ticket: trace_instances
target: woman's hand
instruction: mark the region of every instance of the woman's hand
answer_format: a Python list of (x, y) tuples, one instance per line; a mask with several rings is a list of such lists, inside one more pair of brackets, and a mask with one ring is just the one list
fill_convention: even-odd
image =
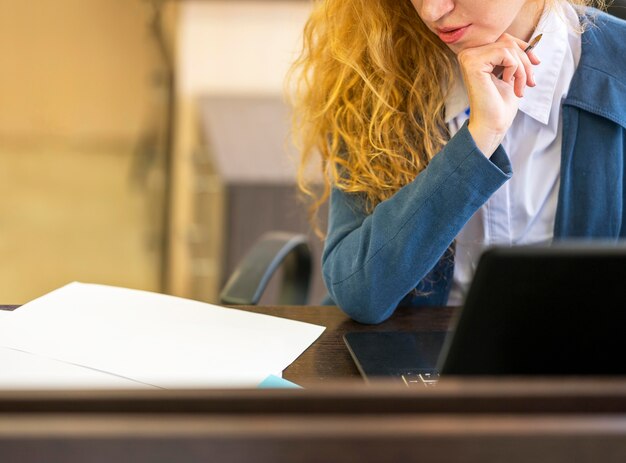
[[(505, 33), (495, 43), (463, 50), (457, 55), (470, 102), (470, 116), (468, 128), (478, 148), (487, 156), (491, 156), (501, 142), (511, 125), (518, 110), (519, 102), (526, 86), (535, 86), (532, 67), (540, 62), (531, 50), (527, 54), (523, 51), (529, 44)], [(501, 73), (501, 79), (495, 75)]]

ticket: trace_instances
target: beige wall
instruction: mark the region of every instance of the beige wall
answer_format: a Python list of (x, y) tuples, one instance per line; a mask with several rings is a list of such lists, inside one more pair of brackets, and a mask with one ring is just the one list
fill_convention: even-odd
[(151, 94), (149, 83), (150, 73), (159, 59), (147, 33), (148, 10), (142, 0), (0, 0), (0, 54), (3, 63), (0, 75), (0, 136), (11, 138), (56, 137), (117, 139), (132, 140), (140, 134), (149, 115)]
[[(0, 302), (21, 303), (70, 281), (80, 280), (171, 292), (193, 297), (188, 287), (193, 269), (203, 269), (210, 281), (201, 297), (214, 300), (220, 276), (215, 262), (192, 262), (190, 239), (194, 235), (193, 198), (197, 181), (191, 159), (198, 142), (195, 100), (200, 96), (219, 93), (281, 95), (284, 74), (298, 47), (300, 33), (310, 7), (308, 1), (251, 1), (232, 0), (169, 2), (166, 11), (176, 44), (177, 88), (174, 210), (173, 214), (169, 287), (160, 287), (163, 198), (162, 152), (157, 164), (148, 170), (144, 184), (133, 181), (137, 147), (147, 135), (163, 136), (164, 88), (155, 83), (155, 74), (163, 65), (148, 29), (151, 13), (148, 0), (0, 0), (0, 147)], [(217, 217), (224, 205), (216, 204)], [(219, 195), (219, 184), (211, 186)], [(213, 232), (219, 237), (218, 223)]]
[(162, 132), (163, 88), (153, 84), (154, 74), (162, 65), (147, 26), (151, 16), (145, 0), (0, 0), (0, 166), (0, 303), (21, 303), (72, 280), (79, 280), (149, 289), (159, 289), (163, 173), (158, 163), (145, 173), (145, 183), (133, 181), (137, 147), (144, 136)]

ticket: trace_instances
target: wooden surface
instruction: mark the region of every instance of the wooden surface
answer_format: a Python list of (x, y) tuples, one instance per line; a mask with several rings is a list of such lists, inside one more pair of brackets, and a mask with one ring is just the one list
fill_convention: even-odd
[(381, 382), (366, 384), (360, 379), (341, 338), (345, 332), (356, 330), (446, 330), (454, 308), (400, 309), (389, 321), (377, 326), (358, 325), (333, 307), (250, 307), (246, 310), (320, 324), (328, 327), (322, 337), (285, 371), (284, 377), (309, 387), (305, 389), (88, 391), (0, 391), (0, 461), (27, 463), (45, 462), (110, 462), (123, 463), (181, 461), (188, 463), (215, 461), (222, 463), (257, 462), (342, 462), (421, 461), (478, 463), (573, 462), (626, 462), (626, 378), (488, 378), (472, 379), (444, 378), (436, 388), (406, 388), (398, 383)]
[(78, 463), (111, 462), (122, 463), (183, 461), (189, 463), (213, 461), (223, 463), (342, 462), (376, 463), (384, 461), (458, 463), (535, 462), (568, 463), (625, 462), (626, 458), (626, 382), (622, 380), (570, 380), (566, 380), (444, 381), (436, 388), (410, 389), (389, 385), (324, 384), (313, 389), (201, 391), (114, 391), (0, 392), (0, 461), (27, 463), (52, 462)]
[(284, 378), (304, 386), (311, 386), (333, 380), (350, 378), (359, 379), (360, 375), (341, 337), (348, 331), (383, 331), (387, 330), (414, 331), (446, 330), (455, 309), (447, 307), (407, 308), (399, 308), (390, 319), (380, 325), (364, 325), (353, 321), (336, 307), (311, 307), (307, 306), (281, 307), (260, 307), (241, 307), (249, 311), (282, 317), (321, 325), (327, 327), (319, 339), (310, 347), (290, 366), (283, 373)]
[[(327, 328), (317, 341), (310, 347), (291, 365), (283, 373), (284, 378), (306, 387), (310, 387), (322, 383), (340, 379), (351, 379), (360, 380), (360, 375), (341, 337), (348, 331), (382, 331), (386, 330), (413, 331), (446, 330), (455, 309), (447, 307), (399, 308), (390, 319), (380, 325), (363, 325), (352, 320), (336, 307), (324, 306), (317, 307), (313, 306), (244, 306), (236, 309), (276, 316), (321, 325)], [(11, 310), (18, 306), (0, 306), (0, 309)]]

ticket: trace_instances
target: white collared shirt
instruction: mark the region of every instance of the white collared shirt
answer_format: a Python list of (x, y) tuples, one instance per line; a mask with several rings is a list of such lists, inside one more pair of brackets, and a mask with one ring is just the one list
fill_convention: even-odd
[[(564, 2), (563, 11), (557, 9), (545, 11), (534, 34), (544, 33), (534, 51), (542, 63), (534, 68), (536, 87), (526, 87), (516, 116), (502, 143), (511, 161), (513, 173), (512, 178), (493, 194), (490, 198), (472, 217), (456, 237), (454, 277), (448, 305), (462, 305), (480, 255), (488, 245), (517, 245), (547, 242), (552, 241), (559, 187), (562, 133), (561, 107), (580, 58), (581, 50), (581, 37), (577, 30), (579, 26), (578, 15), (570, 4)], [(462, 80), (458, 79), (457, 84), (445, 104), (446, 120), (452, 136), (458, 131), (468, 118), (469, 101)]]

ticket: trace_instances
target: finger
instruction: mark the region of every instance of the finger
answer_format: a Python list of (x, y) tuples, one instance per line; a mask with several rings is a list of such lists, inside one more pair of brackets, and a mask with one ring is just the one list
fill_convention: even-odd
[(504, 68), (502, 75), (502, 81), (503, 81), (514, 86), (515, 92), (517, 96), (522, 96), (519, 94), (520, 90), (520, 83), (515, 81), (520, 80), (520, 68), (522, 68), (521, 72), (524, 73), (523, 68), (517, 56), (510, 49), (502, 48), (500, 55), (500, 61), (498, 64)]
[(508, 83), (512, 83), (513, 76), (517, 69), (517, 61), (513, 59), (509, 52), (504, 50), (505, 57), (502, 61), (503, 70), (502, 73), (501, 78), (504, 82)]
[(533, 50), (527, 52), (526, 53), (530, 60), (533, 65), (537, 65), (541, 63), (540, 59), (537, 56), (534, 52)]
[(527, 84), (528, 77), (524, 65), (520, 62), (514, 74), (514, 85), (515, 93), (519, 98), (523, 97), (524, 90)]
[(533, 75), (532, 64), (529, 57), (522, 47), (528, 45), (524, 41), (516, 38), (508, 34), (503, 34), (498, 40), (498, 44), (506, 48), (518, 61), (518, 66), (511, 76), (511, 71), (507, 72), (507, 77), (511, 77), (515, 80), (513, 81), (515, 94), (519, 97), (522, 97), (526, 85), (531, 86), (535, 86), (534, 76)]
[[(498, 38), (497, 42), (507, 41), (511, 41), (517, 44), (522, 51), (527, 49), (530, 43), (520, 39), (516, 37), (506, 33)], [(542, 63), (533, 50), (529, 50), (531, 51), (525, 52), (528, 56), (532, 64), (535, 65)]]
[(533, 66), (529, 56), (519, 48), (515, 47), (514, 50), (518, 57), (524, 67), (525, 72), (526, 76), (526, 85), (533, 87), (537, 84), (534, 79), (534, 75)]
[(518, 46), (523, 50), (524, 50), (529, 47), (530, 43), (516, 37), (507, 33), (503, 33), (498, 39), (497, 42), (505, 42), (514, 43)]
[(526, 70), (517, 52), (514, 48), (503, 48), (501, 51), (501, 61), (500, 65), (504, 66), (504, 71), (502, 75), (502, 81), (514, 86), (514, 92), (519, 98), (523, 97), (523, 93), (527, 80)]

